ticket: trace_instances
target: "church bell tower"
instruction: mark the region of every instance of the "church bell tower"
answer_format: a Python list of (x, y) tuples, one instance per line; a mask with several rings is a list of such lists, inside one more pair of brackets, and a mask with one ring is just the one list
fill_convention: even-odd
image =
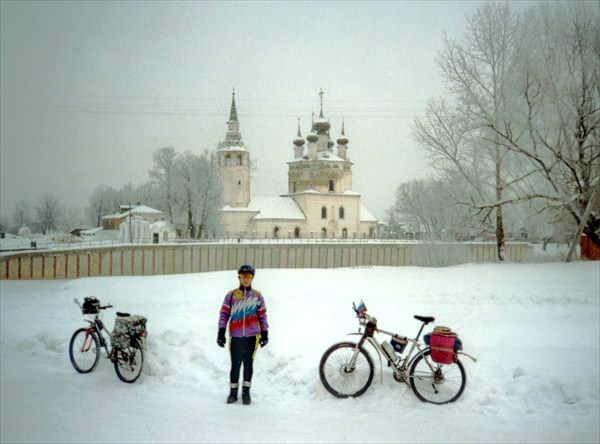
[(235, 89), (232, 94), (232, 100), (229, 121), (227, 122), (228, 128), (226, 135), (225, 141), (219, 143), (217, 151), (220, 181), (221, 181), (223, 205), (228, 205), (231, 207), (247, 207), (250, 201), (250, 162), (249, 151), (245, 148), (239, 128), (239, 123), (235, 101)]

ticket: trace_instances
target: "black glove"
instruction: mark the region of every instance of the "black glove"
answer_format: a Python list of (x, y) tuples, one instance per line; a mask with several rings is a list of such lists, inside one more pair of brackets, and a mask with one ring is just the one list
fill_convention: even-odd
[(261, 346), (262, 347), (263, 347), (268, 344), (269, 340), (268, 339), (268, 331), (262, 331), (260, 335), (260, 339), (259, 342)]
[(223, 328), (220, 328), (218, 332), (217, 344), (221, 347), (224, 347), (226, 342), (225, 331), (227, 329)]

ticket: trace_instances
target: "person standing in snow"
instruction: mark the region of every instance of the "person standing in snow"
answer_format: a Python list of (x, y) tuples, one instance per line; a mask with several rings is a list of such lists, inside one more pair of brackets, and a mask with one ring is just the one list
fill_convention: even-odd
[(217, 343), (220, 347), (224, 347), (226, 343), (225, 329), (229, 323), (230, 338), (229, 345), (231, 361), (230, 380), (230, 393), (227, 399), (227, 403), (235, 403), (238, 398), (239, 377), (242, 363), (244, 367), (243, 376), (242, 400), (244, 405), (251, 404), (250, 390), (253, 371), (253, 360), (259, 344), (263, 347), (268, 344), (268, 326), (265, 301), (261, 293), (250, 286), (255, 275), (255, 269), (250, 265), (242, 265), (238, 270), (239, 288), (229, 291), (225, 297), (219, 314)]

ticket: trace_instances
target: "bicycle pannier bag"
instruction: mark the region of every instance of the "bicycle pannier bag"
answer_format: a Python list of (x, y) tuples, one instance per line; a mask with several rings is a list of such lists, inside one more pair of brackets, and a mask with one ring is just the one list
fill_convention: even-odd
[(457, 334), (446, 327), (435, 327), (433, 333), (425, 335), (424, 340), (426, 344), (430, 346), (432, 360), (437, 363), (446, 364), (451, 364), (454, 360), (455, 355), (462, 346), (462, 342), (458, 339)]
[(455, 338), (450, 336), (444, 336), (432, 334), (430, 338), (430, 343), (431, 355), (434, 362), (445, 364), (452, 364), (454, 357), (454, 350)]
[(399, 353), (403, 352), (408, 342), (406, 338), (404, 337), (397, 336), (393, 336), (391, 339), (391, 344), (395, 351)]
[(125, 348), (130, 345), (134, 345), (137, 343), (136, 339), (140, 337), (143, 346), (145, 349), (146, 327), (147, 320), (144, 316), (138, 315), (130, 315), (132, 316), (118, 317), (115, 320), (115, 324), (111, 336), (111, 345), (114, 347)]

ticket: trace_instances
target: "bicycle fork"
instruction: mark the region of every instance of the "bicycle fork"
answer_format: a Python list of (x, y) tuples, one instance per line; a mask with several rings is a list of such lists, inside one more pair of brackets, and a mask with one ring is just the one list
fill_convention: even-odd
[(86, 335), (80, 351), (81, 353), (88, 352), (94, 342), (93, 333), (92, 334), (93, 329), (91, 327), (86, 329)]

